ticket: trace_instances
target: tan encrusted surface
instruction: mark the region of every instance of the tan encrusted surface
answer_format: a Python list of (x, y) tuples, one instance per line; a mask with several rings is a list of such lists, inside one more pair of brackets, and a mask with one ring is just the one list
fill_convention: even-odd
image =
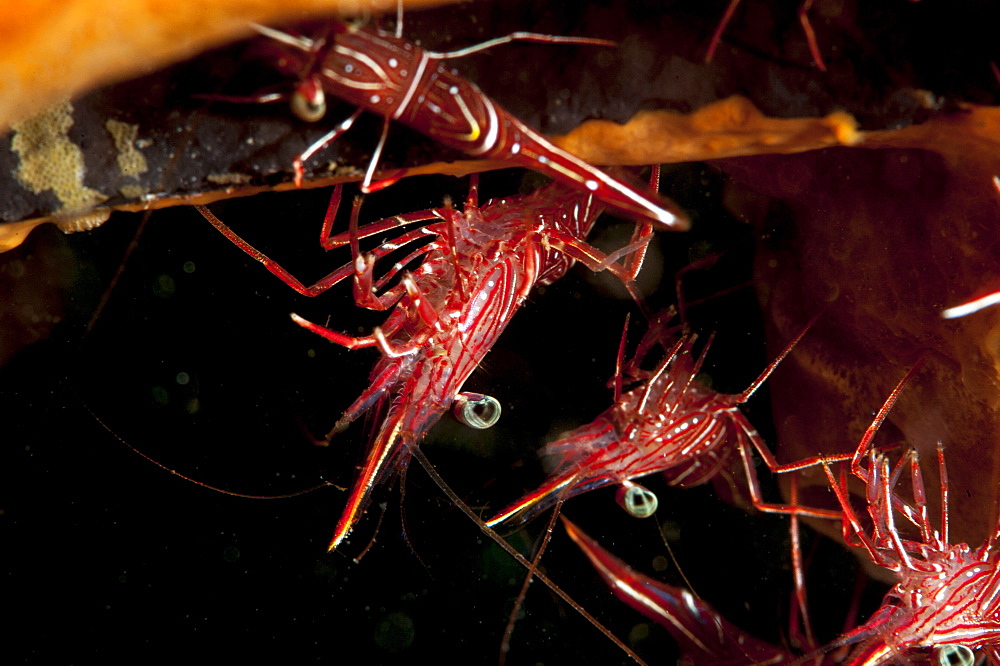
[(19, 158), (19, 164), (15, 176), (25, 187), (36, 194), (51, 190), (61, 204), (56, 214), (74, 215), (87, 211), (106, 199), (101, 193), (84, 185), (85, 165), (81, 149), (66, 135), (72, 124), (72, 104), (64, 102), (13, 126), (12, 150)]
[(553, 140), (557, 145), (592, 163), (606, 165), (640, 165), (656, 163), (669, 163), (776, 153), (794, 153), (840, 145), (852, 145), (862, 138), (851, 115), (839, 112), (820, 118), (777, 119), (765, 116), (746, 98), (734, 96), (708, 105), (690, 114), (660, 110), (640, 112), (624, 125), (604, 120), (587, 121), (565, 136)]

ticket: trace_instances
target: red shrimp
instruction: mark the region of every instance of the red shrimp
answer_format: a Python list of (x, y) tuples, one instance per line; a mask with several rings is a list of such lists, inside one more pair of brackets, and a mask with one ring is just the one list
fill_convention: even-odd
[[(482, 93), (479, 88), (445, 65), (445, 61), (516, 41), (611, 45), (613, 41), (518, 32), (449, 53), (431, 52), (401, 38), (401, 23), (397, 23), (397, 34), (332, 21), (314, 38), (258, 26), (260, 32), (275, 41), (275, 65), (282, 71), (299, 79), (292, 93), (270, 94), (249, 99), (267, 102), (290, 98), (293, 110), (304, 120), (317, 121), (325, 114), (327, 93), (359, 106), (356, 112), (303, 152), (295, 161), (297, 183), (301, 181), (303, 162), (348, 130), (364, 109), (385, 118), (382, 134), (363, 182), (362, 190), (367, 192), (391, 121), (398, 121), (442, 143), (477, 158), (504, 160), (542, 173), (566, 185), (592, 194), (606, 205), (677, 231), (689, 229), (689, 221), (675, 204), (653, 193), (646, 193), (556, 147)], [(381, 187), (394, 181), (388, 180), (374, 186)]]
[[(555, 468), (543, 485), (496, 515), (486, 524), (493, 526), (511, 519), (524, 522), (559, 501), (613, 483), (619, 485), (618, 500), (632, 516), (645, 517), (656, 511), (657, 497), (631, 479), (662, 471), (671, 485), (689, 488), (706, 482), (723, 473), (735, 448), (740, 453), (753, 504), (762, 511), (839, 519), (837, 512), (764, 503), (752, 458), (755, 450), (774, 473), (798, 469), (798, 464), (780, 465), (762, 439), (738, 408), (755, 392), (803, 335), (802, 331), (744, 392), (734, 395), (718, 394), (701, 386), (695, 381), (708, 349), (707, 344), (696, 360), (691, 357), (696, 335), (683, 335), (669, 350), (666, 357), (640, 387), (621, 394), (621, 348), (619, 354), (614, 404), (592, 421), (542, 448), (542, 455), (555, 459)], [(640, 351), (629, 365), (637, 366), (645, 352)]]
[(702, 664), (722, 666), (731, 665), (785, 663), (795, 658), (786, 650), (753, 637), (729, 622), (710, 605), (687, 590), (666, 584), (637, 572), (606, 550), (569, 520), (563, 517), (564, 526), (568, 534), (587, 557), (618, 599), (668, 630), (681, 648), (681, 663), (695, 665)]
[[(369, 336), (354, 338), (292, 315), (297, 324), (350, 349), (378, 346), (383, 356), (372, 369), (370, 386), (348, 407), (330, 433), (335, 434), (377, 403), (383, 422), (368, 449), (367, 459), (347, 501), (329, 548), (333, 550), (346, 538), (361, 515), (374, 485), (405, 464), (425, 433), (453, 403), (464, 411), (466, 422), (474, 422), (476, 407), (494, 413), (495, 401), (460, 392), (463, 384), (480, 363), (534, 285), (555, 282), (577, 259), (595, 271), (607, 269), (630, 284), (638, 268), (651, 228), (640, 227), (632, 244), (608, 257), (583, 241), (600, 211), (592, 194), (581, 194), (554, 182), (530, 194), (491, 201), (479, 208), (475, 178), (463, 212), (446, 207), (387, 219), (358, 228), (359, 199), (354, 202), (350, 233), (328, 238), (333, 216), (328, 215), (323, 234), (325, 247), (350, 243), (354, 260), (310, 286), (305, 286), (280, 266), (245, 242), (209, 211), (200, 206), (201, 213), (228, 238), (300, 294), (314, 296), (353, 275), (356, 304), (373, 309), (393, 309), (385, 323)], [(362, 256), (357, 239), (383, 233), (390, 228), (431, 220), (435, 221), (405, 233)], [(432, 237), (375, 281), (374, 266), (379, 259), (414, 242)], [(407, 265), (422, 257), (422, 264), (381, 295), (376, 293)], [(634, 252), (627, 268), (616, 262), (619, 257)]]
[[(910, 450), (892, 467), (886, 454), (875, 451), (870, 442), (916, 367), (895, 388), (864, 435), (851, 462), (851, 472), (865, 483), (868, 509), (873, 525), (870, 536), (862, 527), (848, 496), (844, 469), (838, 481), (827, 462), (822, 464), (843, 511), (843, 533), (846, 542), (863, 547), (874, 563), (897, 575), (899, 581), (886, 595), (881, 606), (866, 623), (824, 648), (824, 652), (840, 646), (860, 643), (846, 663), (855, 666), (871, 666), (924, 658), (931, 653), (939, 664), (972, 664), (985, 655), (994, 666), (1000, 664), (1000, 550), (993, 548), (1000, 537), (1000, 522), (986, 541), (975, 549), (964, 543), (949, 543), (948, 480), (942, 443), (937, 446), (941, 502), (940, 530), (933, 527), (929, 516), (924, 483), (916, 450)], [(909, 468), (914, 502), (904, 502), (894, 490), (905, 468)], [(896, 512), (920, 532), (917, 540), (902, 535), (896, 523)]]

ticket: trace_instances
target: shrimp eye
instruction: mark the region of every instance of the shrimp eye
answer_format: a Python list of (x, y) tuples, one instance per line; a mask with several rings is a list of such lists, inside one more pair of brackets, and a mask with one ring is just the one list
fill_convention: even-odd
[(292, 112), (300, 119), (307, 122), (316, 122), (324, 116), (326, 111), (325, 96), (321, 87), (309, 85), (297, 88), (291, 95), (290, 104)]
[(941, 646), (936, 649), (936, 658), (939, 666), (972, 666), (975, 662), (975, 657), (974, 653), (969, 647), (959, 644), (950, 644)]
[(625, 510), (630, 515), (637, 518), (646, 518), (655, 514), (658, 506), (658, 499), (655, 493), (637, 484), (626, 481), (619, 490), (617, 494), (617, 501)]
[(478, 429), (488, 429), (497, 423), (501, 414), (501, 403), (491, 396), (473, 393), (461, 393), (456, 398), (453, 405), (453, 413), (460, 422), (467, 426)]

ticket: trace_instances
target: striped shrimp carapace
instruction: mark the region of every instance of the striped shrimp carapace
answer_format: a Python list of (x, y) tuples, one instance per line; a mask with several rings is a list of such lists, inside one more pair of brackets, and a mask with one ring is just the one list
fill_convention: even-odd
[[(937, 455), (940, 477), (941, 515), (936, 529), (930, 518), (924, 481), (916, 450), (910, 449), (893, 465), (886, 454), (871, 447), (872, 439), (904, 386), (913, 374), (913, 369), (893, 390), (862, 439), (850, 464), (852, 474), (865, 483), (867, 508), (872, 524), (870, 534), (863, 526), (849, 499), (845, 468), (837, 479), (826, 462), (823, 468), (842, 508), (844, 538), (849, 544), (862, 547), (874, 563), (895, 574), (898, 581), (869, 620), (823, 649), (827, 652), (835, 647), (859, 643), (846, 663), (852, 666), (871, 666), (932, 658), (939, 664), (973, 664), (986, 657), (993, 665), (1000, 664), (1000, 552), (995, 547), (1000, 535), (1000, 521), (983, 544), (973, 548), (965, 543), (949, 543), (948, 481), (943, 444), (938, 442)], [(913, 502), (904, 501), (895, 489), (908, 470)]]
[[(605, 40), (524, 33), (515, 33), (452, 52), (440, 53), (423, 49), (401, 37), (401, 23), (395, 33), (331, 21), (313, 36), (298, 35), (259, 26), (260, 32), (272, 40), (273, 62), (279, 70), (298, 79), (293, 92), (246, 98), (208, 97), (218, 99), (269, 101), (290, 99), (294, 111), (303, 120), (318, 121), (325, 114), (327, 93), (358, 106), (356, 112), (307, 149), (295, 160), (296, 180), (301, 182), (303, 162), (348, 130), (362, 111), (369, 111), (385, 118), (382, 134), (362, 184), (365, 191), (372, 187), (372, 178), (391, 121), (397, 121), (476, 158), (501, 160), (540, 172), (568, 186), (591, 193), (604, 204), (673, 230), (686, 230), (690, 226), (687, 217), (676, 205), (652, 192), (645, 192), (619, 178), (608, 174), (557, 147), (501, 107), (445, 63), (450, 60), (514, 41), (614, 45)], [(389, 180), (376, 184), (375, 188), (395, 181)]]
[[(554, 469), (544, 484), (488, 520), (490, 526), (513, 520), (522, 523), (561, 500), (610, 484), (619, 485), (619, 501), (632, 516), (645, 517), (656, 511), (656, 496), (631, 480), (662, 471), (671, 485), (687, 488), (704, 483), (725, 472), (734, 449), (739, 451), (753, 504), (762, 511), (839, 518), (835, 512), (769, 504), (762, 497), (752, 457), (755, 450), (773, 472), (797, 470), (797, 464), (781, 466), (752, 425), (738, 408), (755, 392), (804, 334), (804, 329), (744, 392), (734, 395), (719, 394), (700, 385), (696, 378), (703, 364), (708, 344), (697, 357), (692, 356), (696, 336), (687, 333), (676, 340), (653, 372), (635, 372), (643, 380), (637, 388), (621, 393), (621, 350), (615, 381), (614, 404), (590, 423), (580, 427), (542, 448), (541, 454), (555, 461)], [(646, 340), (628, 366), (639, 367), (647, 345)]]
[[(360, 199), (355, 199), (349, 232), (331, 237), (332, 214), (327, 216), (323, 232), (325, 247), (350, 244), (354, 260), (307, 287), (280, 266), (245, 242), (208, 210), (200, 206), (201, 213), (228, 238), (300, 294), (315, 296), (348, 277), (353, 277), (356, 304), (366, 308), (392, 311), (384, 323), (368, 336), (354, 338), (292, 315), (297, 324), (349, 349), (377, 346), (383, 354), (370, 373), (371, 384), (345, 411), (329, 435), (334, 435), (375, 405), (382, 420), (330, 544), (331, 551), (345, 539), (361, 515), (374, 485), (407, 462), (423, 435), (457, 400), (459, 409), (481, 403), (482, 396), (462, 394), (462, 386), (479, 364), (534, 286), (554, 282), (577, 260), (596, 271), (607, 269), (630, 285), (641, 263), (641, 250), (649, 240), (649, 226), (637, 228), (631, 244), (608, 256), (584, 242), (600, 211), (592, 194), (581, 194), (555, 182), (526, 195), (493, 200), (480, 207), (475, 176), (463, 212), (446, 207), (398, 216), (358, 227)], [(381, 234), (396, 227), (424, 223), (362, 255), (357, 240)], [(376, 280), (374, 270), (377, 261), (429, 238), (431, 242), (419, 245)], [(403, 275), (393, 286), (378, 294), (410, 264), (419, 260), (419, 267)], [(624, 267), (616, 259), (634, 252)], [(334, 211), (339, 201), (339, 189), (329, 207)]]

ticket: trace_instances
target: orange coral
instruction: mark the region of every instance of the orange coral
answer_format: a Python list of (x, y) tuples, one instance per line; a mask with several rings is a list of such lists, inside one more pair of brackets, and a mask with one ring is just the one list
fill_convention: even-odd
[[(109, 3), (98, 0), (70, 0), (58, 3), (7, 3), (0, 27), (0, 131), (21, 118), (83, 91), (160, 68), (213, 47), (251, 34), (250, 23), (276, 23), (332, 13), (347, 15), (396, 9), (395, 0), (289, 0), (279, 3), (262, 0), (221, 0), (212, 2), (180, 3), (158, 0)], [(449, 0), (406, 0), (407, 8), (443, 4)]]

